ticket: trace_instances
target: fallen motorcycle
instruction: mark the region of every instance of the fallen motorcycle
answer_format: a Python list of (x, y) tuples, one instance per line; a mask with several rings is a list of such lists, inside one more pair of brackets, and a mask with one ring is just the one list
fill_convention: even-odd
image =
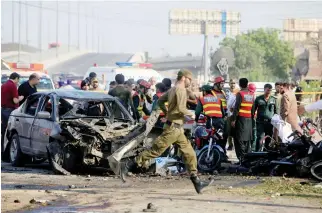
[[(275, 161), (279, 161), (297, 151), (290, 147), (296, 146), (297, 142), (297, 136), (295, 132), (293, 132), (286, 137), (286, 134), (290, 133), (291, 128), (289, 124), (279, 119), (275, 119), (272, 123), (275, 127), (279, 127), (280, 131), (285, 131), (284, 135), (282, 132), (278, 135), (283, 142), (276, 141), (269, 136), (265, 136), (260, 142), (261, 152), (255, 152), (247, 153), (244, 157), (241, 162), (241, 166), (249, 169), (252, 174), (269, 173), (275, 166), (270, 162)], [(313, 135), (315, 131), (314, 128), (316, 127), (311, 119), (305, 119), (300, 124), (301, 127), (307, 135)], [(264, 141), (268, 138), (272, 139), (268, 147), (264, 147)]]
[(280, 175), (286, 173), (292, 175), (301, 177), (305, 177), (311, 174), (314, 177), (322, 181), (321, 169), (322, 153), (322, 142), (316, 143), (312, 142), (311, 137), (306, 134), (301, 135), (299, 132), (295, 131), (294, 133), (297, 137), (293, 142), (289, 144), (287, 148), (291, 154), (286, 157), (279, 160), (275, 160), (271, 161), (271, 165), (274, 165), (274, 167), (271, 171), (271, 175)]

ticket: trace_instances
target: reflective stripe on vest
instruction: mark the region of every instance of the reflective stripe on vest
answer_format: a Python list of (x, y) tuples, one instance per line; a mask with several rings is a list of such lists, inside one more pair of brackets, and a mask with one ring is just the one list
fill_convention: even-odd
[(241, 91), (239, 92), (242, 98), (242, 100), (239, 111), (239, 116), (242, 117), (251, 118), (251, 112), (254, 101), (254, 94), (251, 93), (247, 91)]
[(212, 117), (216, 117), (221, 118), (223, 117), (221, 109), (221, 100), (216, 96), (208, 94), (208, 95), (205, 96), (200, 98), (200, 101), (203, 107), (204, 114), (207, 116)]
[(213, 90), (212, 89), (212, 94), (215, 96), (219, 97), (221, 101), (222, 105), (225, 111), (226, 109), (227, 111), (227, 103), (225, 95), (221, 92), (220, 92)]

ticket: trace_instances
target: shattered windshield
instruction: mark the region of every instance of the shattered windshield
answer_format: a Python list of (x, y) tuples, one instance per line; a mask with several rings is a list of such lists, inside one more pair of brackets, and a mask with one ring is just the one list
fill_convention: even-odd
[(85, 117), (91, 118), (95, 117), (100, 118), (104, 118), (122, 120), (126, 120), (130, 121), (131, 120), (127, 114), (121, 108), (119, 104), (112, 100), (110, 101), (95, 101), (89, 100), (75, 99), (59, 98), (57, 102), (58, 104), (58, 111), (59, 117), (64, 119), (69, 118), (87, 118)]

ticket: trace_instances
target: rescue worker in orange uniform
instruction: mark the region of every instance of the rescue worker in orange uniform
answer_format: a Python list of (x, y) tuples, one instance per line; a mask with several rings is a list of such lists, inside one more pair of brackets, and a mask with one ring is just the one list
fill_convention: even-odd
[(226, 119), (227, 121), (227, 112), (228, 114), (227, 108), (227, 104), (226, 95), (223, 90), (224, 86), (225, 80), (222, 76), (219, 76), (215, 78), (214, 83), (213, 90), (211, 91), (214, 96), (218, 97), (221, 101), (221, 102), (223, 109), (224, 128), (223, 131), (224, 132), (223, 139), (220, 143), (222, 144), (218, 144), (224, 149), (226, 153), (226, 146), (228, 137), (227, 124)]
[(239, 93), (237, 93), (236, 98), (236, 102), (234, 111), (232, 117), (232, 126), (235, 127), (235, 135), (234, 140), (236, 154), (241, 163), (244, 155), (250, 151), (250, 144), (252, 140), (253, 136), (253, 126), (252, 111), (252, 107), (254, 103), (255, 98), (253, 93), (248, 90), (248, 78), (241, 78), (239, 81), (239, 85), (241, 89)]
[[(209, 129), (213, 127), (216, 128), (214, 129), (219, 128), (223, 129), (224, 125), (224, 119), (223, 121), (224, 114), (224, 110), (222, 104), (222, 102), (220, 98), (218, 98), (216, 94), (214, 96), (212, 93), (212, 87), (209, 85), (205, 85), (203, 86), (202, 87), (203, 95), (198, 102), (195, 112), (196, 117), (194, 121), (198, 122), (200, 114), (203, 113), (207, 118), (206, 128)], [(222, 146), (225, 144), (223, 141), (218, 141), (218, 145)], [(224, 149), (225, 151), (225, 147), (221, 147)]]
[(145, 80), (141, 80), (138, 86), (138, 91), (134, 93), (133, 97), (133, 104), (136, 109), (136, 119), (137, 117), (139, 121), (143, 121), (142, 118), (144, 115), (148, 116), (150, 115), (150, 111), (147, 109), (146, 104), (145, 102), (147, 101), (150, 103), (152, 103), (152, 98), (147, 95), (147, 92), (151, 85), (146, 81)]

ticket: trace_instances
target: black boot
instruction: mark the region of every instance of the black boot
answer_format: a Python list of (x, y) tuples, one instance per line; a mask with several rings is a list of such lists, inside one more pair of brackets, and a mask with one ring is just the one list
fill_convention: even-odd
[(137, 166), (136, 162), (132, 159), (131, 159), (129, 160), (128, 160), (121, 162), (120, 169), (120, 176), (123, 182), (126, 182), (126, 176), (128, 176), (128, 173), (134, 170), (136, 170), (134, 169), (138, 167)]
[(191, 177), (190, 178), (194, 186), (197, 193), (200, 194), (204, 188), (212, 184), (214, 181), (212, 178), (211, 181), (207, 182), (209, 181), (205, 182), (207, 181), (201, 181), (197, 175), (191, 175)]

